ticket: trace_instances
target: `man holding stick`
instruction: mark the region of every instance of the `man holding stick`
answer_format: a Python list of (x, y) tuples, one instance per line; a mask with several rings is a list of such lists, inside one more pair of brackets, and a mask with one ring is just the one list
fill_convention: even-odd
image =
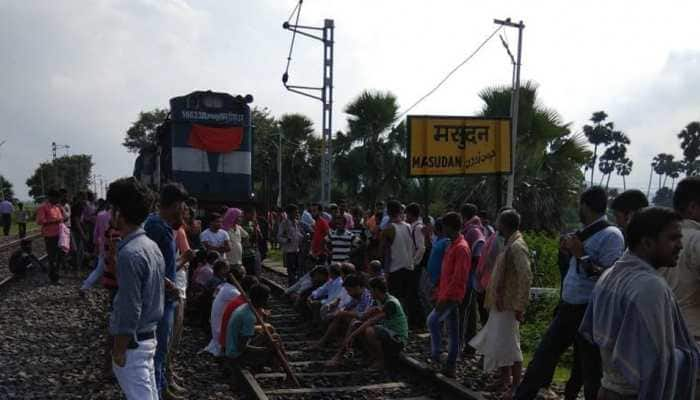
[(232, 277), (235, 285), (247, 302), (235, 310), (230, 319), (226, 336), (226, 355), (233, 365), (243, 368), (248, 367), (257, 368), (272, 364), (275, 358), (280, 362), (289, 379), (299, 388), (300, 384), (289, 365), (278, 335), (273, 333), (273, 329), (270, 325), (265, 323), (261, 315), (261, 310), (266, 307), (270, 294), (270, 288), (262, 284), (254, 285), (247, 294), (236, 278)]

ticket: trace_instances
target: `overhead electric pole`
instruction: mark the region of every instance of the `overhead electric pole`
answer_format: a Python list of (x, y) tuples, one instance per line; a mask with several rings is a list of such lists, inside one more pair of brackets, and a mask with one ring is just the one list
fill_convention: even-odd
[[(0, 198), (3, 198), (4, 200), (4, 188), (0, 181)], [(4, 140), (0, 141), (0, 147), (5, 144), (5, 142), (7, 141)]]
[(277, 165), (278, 173), (278, 191), (276, 204), (278, 208), (282, 208), (282, 134), (281, 129), (278, 133), (278, 145), (277, 149), (278, 155)]
[(54, 161), (57, 157), (57, 150), (60, 149), (66, 149), (67, 152), (69, 148), (70, 150), (70, 146), (68, 145), (64, 145), (56, 144), (56, 142), (52, 142), (52, 158)]
[(494, 23), (500, 25), (518, 29), (518, 42), (517, 55), (515, 60), (511, 57), (513, 65), (512, 89), (511, 102), (511, 165), (512, 171), (508, 178), (506, 200), (506, 207), (512, 207), (514, 195), (514, 185), (516, 169), (516, 154), (519, 103), (520, 76), (522, 49), (522, 34), (525, 26), (521, 20), (518, 23), (512, 22), (510, 18), (503, 20), (494, 19)]
[[(323, 79), (321, 87), (308, 86), (288, 85), (289, 73), (289, 67), (294, 41), (294, 35), (288, 58), (287, 68), (282, 78), (285, 88), (293, 92), (322, 101), (322, 134), (323, 144), (321, 174), (321, 202), (327, 205), (331, 200), (332, 154), (332, 117), (333, 95), (333, 57), (334, 35), (334, 20), (325, 18), (323, 27), (316, 27), (297, 25), (301, 6), (301, 0), (296, 10), (297, 14), (296, 23), (291, 25), (289, 21), (283, 23), (283, 28), (307, 37), (321, 41), (323, 45)], [(310, 31), (321, 31), (321, 36), (308, 33)], [(311, 93), (320, 92), (320, 95)]]

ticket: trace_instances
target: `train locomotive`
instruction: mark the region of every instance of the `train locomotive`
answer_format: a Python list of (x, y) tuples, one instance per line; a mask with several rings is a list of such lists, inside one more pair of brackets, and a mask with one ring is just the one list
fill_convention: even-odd
[(168, 118), (157, 129), (156, 144), (142, 150), (135, 163), (134, 176), (155, 189), (165, 182), (179, 182), (202, 204), (224, 204), (228, 205), (249, 203), (253, 200), (252, 181), (253, 131), (250, 106), (254, 98), (250, 95), (239, 96), (209, 91), (196, 91), (186, 95), (170, 99), (170, 112)]

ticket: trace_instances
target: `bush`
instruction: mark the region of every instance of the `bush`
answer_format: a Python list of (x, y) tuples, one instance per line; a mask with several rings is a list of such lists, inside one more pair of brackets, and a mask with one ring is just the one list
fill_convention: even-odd
[(533, 287), (560, 287), (560, 275), (558, 263), (559, 245), (559, 239), (548, 234), (535, 232), (524, 232), (524, 238), (532, 255)]
[(548, 327), (553, 315), (559, 300), (558, 293), (553, 295), (543, 295), (533, 299), (527, 309), (525, 315), (525, 320), (521, 327), (521, 346), (523, 352), (534, 352), (542, 336)]
[[(525, 315), (525, 322), (520, 326), (521, 342), (521, 348), (524, 354), (530, 354), (534, 353), (541, 339), (553, 318), (555, 309), (559, 301), (559, 294), (555, 292), (551, 294), (545, 294), (533, 299), (527, 309)], [(562, 355), (558, 364), (559, 367), (570, 368), (573, 363), (573, 346)]]

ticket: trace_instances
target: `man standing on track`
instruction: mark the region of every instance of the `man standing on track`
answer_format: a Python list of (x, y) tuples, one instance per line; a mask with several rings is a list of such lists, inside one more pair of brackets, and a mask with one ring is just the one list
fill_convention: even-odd
[(456, 372), (456, 363), (460, 346), (459, 329), (459, 307), (464, 298), (467, 287), (467, 281), (471, 268), (471, 251), (460, 230), (462, 222), (459, 214), (452, 212), (445, 215), (442, 220), (445, 232), (450, 241), (444, 255), (436, 297), (436, 305), (427, 318), (427, 323), (431, 336), (431, 359), (439, 364), (442, 345), (442, 323), (447, 321), (447, 330), (449, 337), (449, 347), (447, 360), (443, 368), (443, 374), (454, 379)]
[(300, 262), (300, 245), (304, 238), (304, 234), (302, 229), (298, 220), (298, 208), (295, 204), (291, 204), (286, 207), (287, 218), (281, 221), (278, 226), (277, 239), (283, 255), (283, 265), (287, 271), (288, 279), (288, 285), (291, 286), (304, 274), (303, 266)]
[(59, 203), (60, 199), (60, 192), (54, 188), (48, 191), (48, 200), (43, 203), (37, 210), (36, 218), (37, 224), (41, 226), (41, 233), (44, 239), (49, 267), (49, 277), (52, 283), (58, 283), (60, 266), (63, 260), (63, 256), (58, 246), (59, 232), (59, 226), (64, 220), (64, 215), (61, 207)]
[(400, 300), (403, 306), (410, 310), (415, 310), (414, 304), (417, 302), (417, 292), (411, 291), (414, 267), (414, 248), (411, 229), (410, 225), (402, 220), (401, 213), (401, 205), (398, 201), (392, 200), (387, 203), (387, 210), (391, 221), (381, 233), (381, 247), (385, 255), (384, 260), (385, 272), (388, 273), (387, 283), (390, 292)]
[(315, 265), (322, 265), (327, 263), (327, 249), (325, 245), (325, 239), (330, 229), (328, 222), (323, 217), (323, 206), (317, 202), (311, 205), (311, 213), (314, 220), (314, 229), (311, 244), (311, 255), (315, 261)]
[(4, 236), (8, 236), (10, 232), (12, 218), (11, 218), (13, 211), (14, 213), (14, 208), (12, 204), (8, 198), (4, 198), (0, 203), (0, 221), (2, 224)]
[(117, 268), (118, 289), (114, 301), (110, 324), (110, 332), (114, 339), (112, 349), (113, 371), (127, 400), (155, 400), (159, 399), (155, 377), (153, 360), (156, 350), (156, 328), (163, 315), (164, 299), (164, 281), (165, 263), (157, 244), (148, 238), (141, 225), (148, 215), (152, 200), (148, 189), (133, 178), (125, 178), (116, 181), (109, 186), (107, 197), (113, 208), (113, 218), (124, 238), (118, 245)]
[(170, 183), (161, 187), (159, 211), (150, 215), (144, 225), (144, 229), (149, 238), (157, 244), (162, 254), (165, 264), (165, 274), (164, 278), (165, 292), (165, 298), (163, 316), (157, 326), (157, 347), (155, 355), (155, 373), (157, 385), (162, 398), (177, 399), (181, 398), (169, 390), (166, 372), (166, 359), (174, 324), (176, 308), (180, 293), (176, 285), (176, 245), (174, 231), (182, 225), (184, 203), (188, 197), (187, 193), (181, 184)]

